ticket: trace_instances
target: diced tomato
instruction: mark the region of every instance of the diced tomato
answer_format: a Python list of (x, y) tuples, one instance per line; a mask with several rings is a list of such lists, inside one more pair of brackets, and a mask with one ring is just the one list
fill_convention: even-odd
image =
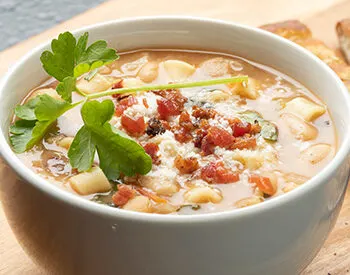
[(143, 147), (146, 153), (151, 156), (153, 164), (159, 164), (160, 162), (159, 156), (157, 154), (159, 150), (159, 148), (157, 144), (153, 143), (146, 143)]
[(276, 192), (277, 191), (275, 186), (272, 184), (271, 180), (267, 177), (260, 176), (260, 175), (253, 174), (249, 176), (249, 182), (255, 184), (259, 190), (268, 195), (274, 195)]
[(170, 100), (163, 98), (157, 100), (158, 107), (157, 109), (161, 119), (166, 119), (170, 116), (172, 116), (179, 115), (181, 112), (181, 108), (174, 102)]
[(143, 117), (139, 117), (134, 119), (126, 115), (122, 115), (121, 119), (121, 123), (122, 125), (127, 131), (129, 133), (132, 135), (140, 135), (144, 133), (146, 128), (146, 125)]
[(233, 136), (238, 137), (242, 136), (248, 133), (250, 133), (251, 129), (251, 124), (247, 122), (244, 122), (239, 119), (234, 119), (231, 124), (231, 127), (233, 132)]
[(162, 90), (158, 91), (153, 92), (159, 95), (163, 97), (162, 98), (157, 100), (158, 108), (158, 112), (160, 116), (161, 119), (166, 119), (170, 116), (179, 115), (183, 109), (184, 108), (184, 104), (186, 103), (188, 99), (181, 94), (180, 91), (176, 90)]
[(118, 191), (112, 196), (112, 200), (115, 205), (120, 207), (124, 205), (131, 199), (135, 196), (135, 190), (134, 190), (129, 186), (124, 184), (120, 184), (119, 186), (118, 184)]
[(149, 107), (148, 103), (146, 98), (143, 98), (143, 105), (146, 106), (144, 107), (148, 109)]
[(213, 126), (211, 126), (208, 130), (207, 134), (202, 140), (201, 148), (204, 154), (207, 155), (213, 153), (214, 147), (217, 146), (224, 148), (226, 148), (230, 147), (234, 143), (235, 139), (229, 132), (219, 127)]
[(229, 132), (219, 127), (213, 126), (209, 128), (207, 137), (208, 136), (209, 136), (214, 145), (217, 146), (225, 148), (231, 145), (234, 141), (235, 140)]
[(201, 168), (200, 178), (210, 183), (229, 183), (238, 181), (240, 179), (239, 174), (238, 172), (234, 172), (225, 167), (223, 163), (221, 162), (217, 162), (215, 163), (213, 162)]

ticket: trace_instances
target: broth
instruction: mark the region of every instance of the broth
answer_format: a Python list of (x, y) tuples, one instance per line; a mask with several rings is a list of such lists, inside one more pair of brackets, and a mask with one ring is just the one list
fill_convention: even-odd
[[(302, 184), (321, 170), (334, 156), (337, 148), (335, 131), (332, 120), (326, 106), (311, 92), (301, 84), (283, 74), (265, 66), (231, 55), (217, 53), (175, 50), (141, 50), (121, 54), (120, 59), (104, 67), (89, 81), (81, 77), (76, 85), (87, 93), (117, 87), (139, 86), (143, 84), (169, 83), (179, 81), (194, 81), (239, 75), (249, 75), (248, 84), (234, 84), (189, 88), (172, 91), (139, 92), (128, 96), (110, 96), (116, 107), (116, 113), (110, 123), (118, 129), (127, 133), (140, 143), (153, 158), (153, 169), (145, 176), (124, 177), (111, 183), (111, 191), (87, 194), (76, 189), (71, 179), (79, 173), (70, 166), (67, 153), (70, 143), (83, 123), (77, 107), (62, 115), (53, 129), (38, 146), (18, 156), (26, 165), (52, 183), (86, 198), (111, 206), (137, 211), (170, 214), (193, 214), (224, 211), (260, 203), (290, 191)], [(26, 100), (40, 93), (54, 94), (57, 82), (50, 79), (30, 92)], [(264, 138), (265, 124), (269, 122), (270, 130), (279, 132), (277, 142)], [(81, 96), (73, 93), (73, 101), (79, 100)], [(247, 120), (242, 118), (256, 117), (257, 111), (259, 119)], [(98, 157), (93, 162), (98, 166)]]

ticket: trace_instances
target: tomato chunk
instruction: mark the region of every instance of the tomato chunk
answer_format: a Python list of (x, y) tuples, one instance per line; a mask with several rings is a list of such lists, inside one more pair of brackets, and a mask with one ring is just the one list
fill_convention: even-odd
[(259, 190), (263, 192), (263, 193), (271, 196), (275, 194), (277, 190), (276, 186), (274, 186), (269, 178), (254, 174), (253, 174), (249, 176), (249, 182), (255, 184)]
[(224, 166), (223, 162), (217, 162), (215, 163), (213, 162), (201, 168), (200, 176), (201, 178), (209, 183), (229, 183), (239, 181), (240, 177), (238, 172), (234, 172), (230, 170)]
[(146, 126), (145, 122), (143, 117), (139, 117), (134, 119), (126, 115), (122, 115), (121, 119), (121, 123), (122, 125), (126, 130), (126, 131), (132, 135), (136, 135), (135, 136), (143, 134), (145, 132)]
[(240, 119), (234, 119), (231, 124), (231, 126), (234, 138), (235, 137), (239, 137), (244, 135), (250, 133), (251, 129), (252, 128), (250, 123), (241, 121)]
[(217, 146), (224, 148), (228, 148), (229, 147), (234, 143), (235, 139), (229, 132), (219, 127), (213, 126), (212, 126), (207, 130), (207, 135), (203, 137), (201, 144), (201, 148), (203, 152), (205, 155), (212, 154), (214, 151), (214, 147)]
[(163, 98), (157, 100), (158, 107), (157, 109), (161, 119), (166, 119), (170, 116), (172, 116), (179, 115), (181, 112), (181, 108), (174, 102), (168, 99)]
[(119, 186), (118, 184), (118, 191), (112, 196), (112, 200), (115, 205), (120, 207), (121, 206), (125, 205), (127, 202), (135, 196), (135, 190), (134, 190), (129, 186), (124, 184), (120, 184)]
[(158, 112), (160, 116), (161, 119), (166, 119), (170, 116), (180, 115), (183, 110), (184, 106), (188, 99), (181, 94), (180, 91), (176, 90), (162, 90), (158, 91), (153, 92), (159, 95), (163, 97), (162, 98), (157, 100), (158, 108)]

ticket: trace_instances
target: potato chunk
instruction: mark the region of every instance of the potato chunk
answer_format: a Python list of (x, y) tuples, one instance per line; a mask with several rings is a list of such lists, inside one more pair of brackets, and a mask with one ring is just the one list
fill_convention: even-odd
[(309, 147), (305, 150), (301, 152), (301, 156), (300, 156), (302, 160), (305, 160), (311, 163), (312, 164), (317, 164), (329, 155), (332, 149), (332, 148), (330, 145), (326, 144), (316, 144)]
[(78, 80), (76, 85), (79, 90), (87, 94), (91, 94), (104, 91), (105, 90), (110, 89), (112, 86), (113, 82), (111, 81), (106, 77), (102, 75), (97, 73), (90, 81), (86, 80), (82, 77)]
[(187, 191), (184, 195), (186, 202), (193, 203), (209, 203), (207, 202), (217, 203), (221, 201), (222, 199), (222, 195), (216, 190), (207, 186), (202, 186), (204, 187), (195, 187)]
[(201, 70), (205, 71), (207, 74), (213, 77), (219, 77), (228, 74), (229, 68), (229, 64), (228, 60), (221, 57), (216, 57), (218, 58), (214, 58), (204, 61), (201, 65)]
[(140, 195), (142, 196), (137, 196), (128, 201), (123, 207), (123, 209), (128, 210), (140, 212), (150, 213), (152, 211), (152, 207), (150, 199), (145, 196)]
[(295, 137), (297, 139), (305, 141), (311, 140), (316, 138), (318, 134), (318, 131), (316, 127), (311, 124), (306, 122), (300, 118), (292, 114), (286, 113), (285, 113), (281, 115), (281, 117), (288, 127), (290, 131)]
[(37, 96), (46, 94), (58, 100), (62, 100), (62, 99), (58, 93), (57, 93), (55, 89), (51, 88), (44, 88), (36, 90), (28, 97), (27, 101), (36, 97)]
[(247, 83), (246, 81), (242, 82), (229, 84), (230, 89), (232, 94), (235, 94), (240, 96), (243, 97), (254, 100), (258, 98), (259, 96), (260, 83), (256, 80), (252, 78), (249, 78)]
[(143, 66), (142, 67), (138, 73), (138, 77), (144, 82), (149, 83), (155, 80), (158, 76), (158, 63), (156, 62), (149, 62)]
[(195, 67), (188, 63), (183, 61), (177, 60), (168, 60), (164, 62), (163, 61), (163, 65), (165, 70), (171, 79), (175, 81), (181, 81), (186, 79), (190, 76), (195, 72)]
[(292, 113), (299, 116), (305, 120), (308, 121), (312, 121), (314, 120), (325, 113), (326, 109), (322, 106), (302, 97), (297, 97), (288, 102), (284, 110), (287, 112)]
[(84, 172), (77, 175), (71, 177), (69, 180), (71, 186), (74, 191), (81, 195), (87, 195), (96, 193), (100, 193), (109, 191), (111, 188), (111, 186), (108, 180), (101, 169), (98, 167), (93, 167), (90, 171)]

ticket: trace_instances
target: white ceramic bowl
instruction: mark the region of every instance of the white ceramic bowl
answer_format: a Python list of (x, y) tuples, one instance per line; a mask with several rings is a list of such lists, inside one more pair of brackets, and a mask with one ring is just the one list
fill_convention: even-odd
[(49, 47), (48, 43), (30, 52), (8, 72), (0, 87), (0, 152), (7, 165), (1, 165), (1, 200), (8, 220), (19, 242), (34, 261), (51, 273), (63, 274), (178, 275), (200, 274), (204, 275), (289, 274), (294, 275), (302, 271), (317, 253), (335, 223), (344, 197), (349, 171), (349, 134), (350, 102), (347, 89), (334, 73), (316, 57), (295, 44), (267, 32), (257, 29), (217, 20), (183, 17), (155, 17), (113, 21), (85, 28), (74, 33), (78, 35), (89, 30), (91, 40), (104, 39), (120, 51), (142, 48), (174, 48), (203, 49), (232, 53), (272, 67), (294, 78), (319, 95), (329, 107), (338, 131), (339, 143), (338, 153), (327, 167), (307, 183), (292, 192), (255, 206), (227, 212), (200, 215), (180, 216), (137, 213), (111, 208), (88, 201), (60, 189), (49, 183), (27, 168), (19, 160), (8, 145), (8, 128), (14, 107), (27, 92), (47, 77), (39, 61), (40, 52)]

